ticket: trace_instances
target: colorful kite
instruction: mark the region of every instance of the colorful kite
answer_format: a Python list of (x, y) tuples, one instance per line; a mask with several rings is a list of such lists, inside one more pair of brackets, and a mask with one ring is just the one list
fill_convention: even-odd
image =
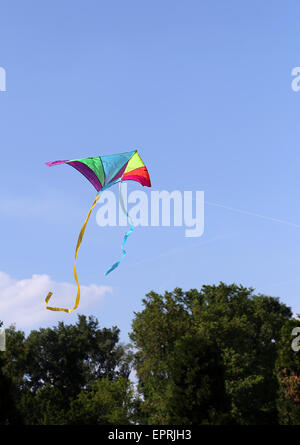
[[(110, 267), (106, 273), (106, 275), (116, 268), (120, 263), (126, 253), (124, 249), (124, 245), (133, 230), (133, 223), (125, 208), (121, 193), (121, 183), (127, 180), (131, 180), (139, 182), (144, 186), (151, 187), (150, 177), (148, 171), (136, 150), (128, 152), (112, 155), (92, 157), (82, 159), (70, 160), (65, 160), (45, 163), (48, 167), (63, 164), (67, 164), (75, 168), (87, 178), (91, 182), (98, 192), (85, 221), (79, 235), (75, 252), (74, 277), (78, 288), (75, 305), (72, 309), (46, 306), (46, 309), (57, 311), (63, 311), (70, 313), (79, 306), (80, 294), (80, 289), (76, 269), (76, 262), (78, 253), (89, 217), (93, 209), (100, 197), (99, 193), (116, 183), (120, 182), (120, 204), (130, 223), (130, 230), (126, 233), (121, 247), (122, 253), (121, 259)], [(49, 292), (45, 300), (47, 305), (52, 295), (52, 292)]]

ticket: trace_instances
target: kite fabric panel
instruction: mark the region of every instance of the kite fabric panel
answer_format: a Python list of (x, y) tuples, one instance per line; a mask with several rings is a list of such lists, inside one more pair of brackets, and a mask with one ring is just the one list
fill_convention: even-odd
[(46, 163), (47, 166), (53, 166), (63, 164), (67, 164), (72, 166), (85, 176), (92, 184), (96, 188), (97, 192), (109, 187), (115, 183), (120, 181), (133, 180), (139, 182), (144, 186), (151, 187), (150, 177), (148, 172), (136, 149), (133, 151), (112, 155), (92, 157), (81, 159), (56, 161)]
[[(68, 164), (77, 170), (88, 179), (98, 192), (85, 221), (78, 238), (75, 253), (74, 276), (77, 286), (77, 294), (74, 307), (70, 309), (46, 306), (46, 309), (54, 311), (62, 311), (70, 313), (77, 308), (80, 300), (80, 288), (76, 268), (76, 262), (78, 253), (89, 217), (93, 209), (97, 203), (100, 197), (100, 192), (119, 182), (120, 184), (120, 201), (122, 209), (130, 223), (130, 230), (125, 234), (121, 248), (122, 252), (122, 256), (120, 260), (112, 265), (107, 271), (105, 275), (107, 275), (118, 267), (126, 253), (124, 246), (128, 238), (133, 231), (133, 223), (125, 207), (121, 192), (121, 182), (129, 180), (138, 182), (143, 186), (151, 187), (151, 183), (148, 171), (138, 153), (136, 149), (134, 151), (110, 155), (92, 157), (70, 160), (62, 160), (46, 163), (47, 166), (55, 166), (63, 164)], [(53, 293), (49, 292), (45, 300), (47, 305)]]

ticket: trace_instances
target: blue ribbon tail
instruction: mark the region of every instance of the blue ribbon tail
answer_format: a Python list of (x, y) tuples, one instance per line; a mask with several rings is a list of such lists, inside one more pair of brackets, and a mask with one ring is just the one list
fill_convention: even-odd
[(124, 238), (121, 247), (122, 252), (122, 256), (120, 260), (115, 263), (106, 271), (105, 276), (106, 276), (111, 272), (118, 267), (121, 262), (126, 254), (126, 251), (124, 250), (124, 246), (127, 241), (128, 238), (132, 233), (134, 229), (134, 225), (132, 220), (125, 209), (124, 202), (121, 193), (121, 183), (120, 186), (120, 201), (122, 209), (130, 223), (130, 228), (128, 232), (124, 235)]

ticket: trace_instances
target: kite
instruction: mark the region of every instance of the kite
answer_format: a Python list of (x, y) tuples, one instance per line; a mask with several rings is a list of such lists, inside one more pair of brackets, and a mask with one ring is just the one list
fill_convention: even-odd
[(67, 164), (73, 167), (81, 173), (90, 181), (97, 191), (96, 197), (89, 211), (85, 221), (81, 229), (78, 239), (75, 251), (74, 276), (77, 286), (77, 294), (74, 307), (71, 309), (47, 306), (53, 292), (49, 292), (45, 300), (46, 304), (46, 309), (54, 311), (62, 311), (70, 313), (77, 308), (80, 300), (80, 288), (76, 268), (76, 262), (78, 253), (90, 214), (98, 201), (100, 197), (100, 193), (114, 184), (120, 183), (120, 204), (122, 209), (130, 223), (130, 230), (125, 234), (123, 242), (121, 246), (122, 256), (120, 260), (115, 263), (107, 270), (106, 275), (115, 269), (120, 263), (126, 253), (124, 246), (133, 229), (133, 223), (125, 207), (121, 192), (121, 182), (129, 180), (138, 182), (143, 186), (151, 187), (151, 183), (148, 171), (136, 150), (133, 151), (117, 154), (84, 158), (72, 160), (62, 160), (46, 163), (47, 166), (54, 166), (62, 164)]

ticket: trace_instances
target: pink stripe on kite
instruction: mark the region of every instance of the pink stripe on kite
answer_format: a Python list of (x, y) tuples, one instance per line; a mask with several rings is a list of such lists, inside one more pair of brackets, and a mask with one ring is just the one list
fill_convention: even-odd
[(69, 161), (67, 160), (57, 160), (59, 161), (50, 162), (46, 162), (46, 165), (50, 167), (51, 166), (59, 165), (65, 163)]

